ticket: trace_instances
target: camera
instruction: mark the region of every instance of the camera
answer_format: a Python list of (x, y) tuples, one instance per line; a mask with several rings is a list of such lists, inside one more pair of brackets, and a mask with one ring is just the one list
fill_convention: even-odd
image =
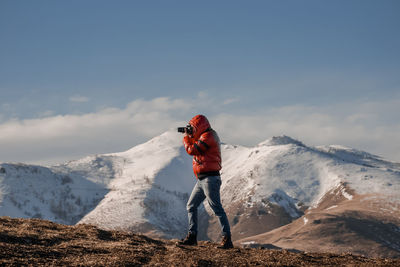
[(193, 133), (193, 128), (190, 124), (185, 127), (179, 127), (178, 126), (177, 131), (181, 133), (186, 133), (190, 135)]

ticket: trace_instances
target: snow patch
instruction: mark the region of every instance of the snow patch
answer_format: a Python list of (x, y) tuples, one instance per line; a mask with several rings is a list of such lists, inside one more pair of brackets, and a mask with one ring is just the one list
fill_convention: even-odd
[(293, 218), (298, 218), (302, 214), (297, 210), (296, 205), (296, 200), (290, 197), (282, 190), (277, 189), (275, 192), (269, 199), (270, 202), (273, 203), (277, 204), (285, 209), (286, 212)]
[(328, 210), (338, 207), (337, 205), (334, 205), (328, 208), (325, 209)]
[(257, 145), (260, 146), (268, 146), (285, 145), (292, 144), (294, 145), (303, 146), (305, 145), (301, 142), (290, 137), (285, 135), (280, 135), (282, 136), (273, 136), (272, 138), (262, 142)]
[(256, 244), (256, 242), (254, 241), (249, 241), (245, 242), (240, 243), (243, 245), (247, 245)]
[(341, 192), (344, 197), (349, 200), (352, 200), (353, 198), (353, 196), (346, 192), (344, 187), (342, 187), (340, 192)]

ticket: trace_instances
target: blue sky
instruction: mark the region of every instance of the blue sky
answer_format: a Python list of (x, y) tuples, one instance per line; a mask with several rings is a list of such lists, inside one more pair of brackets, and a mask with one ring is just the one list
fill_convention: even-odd
[[(197, 113), (203, 113), (209, 116), (226, 141), (254, 145), (276, 134), (287, 134), (313, 145), (338, 143), (379, 154), (390, 159), (400, 161), (399, 147), (388, 142), (398, 142), (400, 86), (400, 15), (400, 1), (375, 1), (357, 0), (335, 1), (74, 1), (22, 1), (1, 0), (0, 5), (0, 132), (0, 144), (7, 149), (0, 153), (0, 161), (46, 162), (74, 158), (94, 153), (114, 152), (129, 148), (187, 120)], [(92, 133), (107, 132), (107, 123), (100, 115), (118, 109), (128, 125), (113, 125), (126, 132), (126, 136), (113, 132), (98, 138), (88, 138)], [(68, 135), (55, 125), (48, 130), (49, 120), (58, 120), (72, 127)], [(149, 119), (140, 123), (134, 119), (140, 115)], [(182, 102), (185, 107), (180, 108), (168, 106)], [(329, 132), (323, 137), (315, 135), (324, 130)], [(94, 117), (86, 124), (85, 119), (91, 113)], [(69, 150), (59, 144), (69, 143)], [(150, 126), (155, 130), (141, 130)], [(170, 128), (162, 122), (171, 122)], [(137, 109), (138, 104), (146, 107)]]

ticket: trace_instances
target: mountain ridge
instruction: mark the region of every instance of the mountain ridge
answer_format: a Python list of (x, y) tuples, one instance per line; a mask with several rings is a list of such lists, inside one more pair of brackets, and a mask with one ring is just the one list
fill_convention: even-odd
[[(7, 215), (15, 217), (39, 217), (66, 224), (85, 223), (93, 224), (107, 230), (125, 230), (143, 233), (154, 237), (177, 238), (184, 236), (187, 228), (186, 203), (195, 181), (191, 167), (191, 157), (187, 155), (183, 148), (180, 134), (169, 131), (124, 152), (92, 156), (47, 168), (39, 167), (40, 173), (33, 166), (13, 164), (0, 164), (0, 215)], [(271, 231), (305, 218), (310, 211), (320, 209), (324, 198), (339, 187), (338, 194), (345, 200), (337, 205), (347, 205), (351, 199), (368, 194), (385, 196), (385, 200), (400, 204), (400, 164), (386, 161), (369, 153), (338, 146), (308, 147), (301, 142), (286, 136), (271, 137), (252, 148), (236, 145), (222, 144), (221, 148), (223, 160), (221, 198), (230, 222), (234, 239), (239, 240)], [(206, 202), (199, 210), (201, 219), (200, 230), (202, 239), (219, 240), (219, 226)], [(35, 181), (42, 185), (44, 180), (53, 181), (41, 188)], [(53, 197), (52, 192), (59, 192)]]

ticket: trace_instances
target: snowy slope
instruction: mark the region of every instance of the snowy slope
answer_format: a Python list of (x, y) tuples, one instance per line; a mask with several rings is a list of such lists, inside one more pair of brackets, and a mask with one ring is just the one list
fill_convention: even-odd
[(116, 174), (108, 186), (111, 190), (94, 210), (83, 218), (80, 222), (95, 224), (108, 229), (122, 229), (143, 232), (155, 231), (154, 235), (173, 237), (184, 235), (187, 227), (186, 203), (195, 181), (191, 169), (191, 158), (187, 155), (182, 146), (181, 135), (174, 132), (167, 132), (144, 144), (137, 146), (126, 152), (113, 154), (110, 155), (119, 159), (121, 163), (116, 169)]
[(191, 159), (182, 148), (181, 134), (170, 131), (130, 150), (120, 153), (91, 156), (49, 168), (19, 164), (0, 164), (0, 216), (23, 217), (37, 217), (67, 224), (74, 224), (78, 222), (95, 224), (108, 229), (123, 229), (147, 232), (152, 231), (166, 237), (181, 235), (186, 231), (186, 202), (193, 186), (195, 181), (191, 168)]
[(107, 191), (104, 187), (95, 184), (76, 173), (60, 173), (44, 167), (19, 164), (0, 164), (0, 216), (6, 216), (28, 218), (42, 218), (66, 224), (74, 224), (87, 213), (97, 205), (99, 201), (103, 198)]
[[(321, 147), (315, 148), (306, 146), (298, 141), (286, 136), (278, 136), (265, 141), (254, 147), (248, 147), (224, 145), (222, 149), (223, 161), (221, 197), (229, 218), (234, 238), (239, 239), (266, 232), (289, 223), (302, 216), (307, 209), (317, 207), (325, 195), (333, 191), (350, 200), (354, 195), (372, 194), (383, 195), (388, 201), (400, 203), (400, 164), (389, 162), (365, 152), (338, 146)], [(219, 226), (215, 219), (210, 222), (208, 230), (208, 236), (214, 240), (218, 240)], [(211, 210), (206, 206), (208, 213), (212, 214)]]
[[(125, 152), (92, 156), (49, 168), (16, 164), (0, 164), (0, 216), (5, 215), (15, 217), (39, 217), (63, 223), (72, 224), (77, 222), (94, 224), (107, 229), (123, 229), (171, 238), (181, 237), (187, 229), (186, 203), (195, 181), (191, 168), (191, 159), (183, 149), (181, 135), (173, 131), (169, 131)], [(254, 147), (246, 147), (223, 144), (221, 148), (223, 161), (221, 197), (234, 231), (241, 232), (243, 237), (254, 233), (244, 233), (243, 229), (251, 227), (259, 231), (265, 231), (289, 223), (304, 214), (305, 209), (317, 206), (326, 194), (336, 188), (347, 198), (352, 198), (354, 194), (381, 194), (393, 201), (400, 202), (400, 164), (386, 161), (376, 156), (360, 151), (339, 146), (309, 147), (298, 141), (286, 136), (278, 136), (265, 141)], [(211, 220), (210, 227), (216, 232), (219, 226)], [(206, 204), (207, 213), (212, 214)], [(267, 228), (261, 228), (270, 222)], [(210, 232), (209, 237), (216, 236)]]
[(297, 141), (285, 136), (273, 138), (251, 148), (227, 145), (223, 145), (223, 176), (224, 184), (222, 188), (223, 199), (228, 203), (241, 199), (246, 200), (250, 203), (260, 202), (268, 200), (286, 206), (288, 212), (296, 217), (296, 211), (292, 209), (290, 203), (297, 204), (302, 203), (308, 206), (315, 206), (328, 191), (345, 183), (358, 194), (377, 193), (386, 195), (400, 200), (400, 164), (385, 161), (368, 153), (336, 146), (314, 148), (308, 147)]

